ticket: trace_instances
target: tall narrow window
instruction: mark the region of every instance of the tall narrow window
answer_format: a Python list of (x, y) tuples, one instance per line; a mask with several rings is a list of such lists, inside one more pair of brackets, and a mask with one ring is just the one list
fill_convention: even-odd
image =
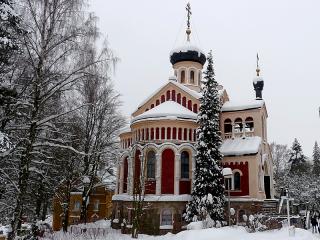
[(167, 139), (170, 140), (171, 140), (171, 129), (169, 126), (167, 129)]
[(188, 108), (191, 112), (192, 110), (192, 101), (190, 100), (188, 100)]
[(81, 205), (80, 201), (75, 201), (74, 206), (74, 211), (79, 211), (81, 206)]
[(172, 90), (172, 98), (171, 96), (172, 101), (176, 101), (176, 94), (175, 90)]
[(232, 133), (232, 123), (230, 119), (226, 119), (224, 122), (224, 133), (227, 134)]
[(181, 104), (181, 94), (179, 92), (177, 95), (177, 103)]
[(245, 120), (245, 126), (246, 132), (250, 132), (254, 131), (254, 122), (252, 117), (247, 117)]
[(234, 190), (240, 190), (241, 181), (240, 178), (240, 174), (239, 172), (235, 172), (234, 175)]
[(171, 96), (170, 90), (169, 89), (166, 93), (166, 101), (170, 100)]
[(185, 70), (182, 70), (181, 73), (181, 80), (180, 78), (181, 83), (185, 83)]
[(182, 104), (185, 108), (186, 106), (186, 97), (183, 97), (182, 100)]
[(235, 133), (239, 133), (243, 131), (243, 126), (242, 119), (241, 118), (237, 118), (235, 121)]
[(147, 178), (151, 178), (154, 179), (155, 177), (155, 163), (156, 159), (155, 152), (153, 151), (149, 151), (147, 155)]
[(181, 178), (184, 179), (189, 179), (189, 153), (187, 151), (183, 151), (181, 154)]
[(161, 140), (164, 140), (165, 138), (165, 129), (163, 126), (161, 129)]
[(100, 200), (99, 202), (99, 200), (95, 200), (94, 204), (93, 211), (99, 211)]
[(167, 209), (166, 209), (162, 211), (161, 218), (161, 225), (172, 225), (172, 214), (171, 210)]
[(195, 82), (195, 74), (193, 70), (191, 70), (190, 73), (190, 84), (194, 84)]
[(177, 138), (176, 133), (177, 135), (177, 131), (176, 127), (174, 127), (172, 133), (172, 139), (176, 140)]

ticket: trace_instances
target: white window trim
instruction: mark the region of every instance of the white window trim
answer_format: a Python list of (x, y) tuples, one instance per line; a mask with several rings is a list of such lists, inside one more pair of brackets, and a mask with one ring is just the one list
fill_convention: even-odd
[[(236, 172), (237, 174), (237, 171), (240, 175), (241, 178), (243, 175), (242, 171), (238, 169), (234, 169), (233, 171), (232, 169), (231, 184), (231, 191), (238, 191), (240, 190), (235, 190), (234, 185), (234, 176)], [(241, 185), (241, 179), (240, 181), (240, 187)], [(240, 189), (241, 191), (241, 188)]]
[(171, 222), (173, 225), (173, 213), (172, 209), (168, 208), (164, 209), (161, 210), (160, 219), (160, 227), (163, 226), (173, 226), (171, 225), (162, 225), (162, 220), (163, 212), (167, 210), (169, 210), (171, 213)]

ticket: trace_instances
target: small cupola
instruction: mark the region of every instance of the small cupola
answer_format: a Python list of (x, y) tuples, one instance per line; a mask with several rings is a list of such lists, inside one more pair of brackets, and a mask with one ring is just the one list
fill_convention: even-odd
[(253, 79), (253, 83), (254, 89), (256, 93), (256, 100), (262, 100), (262, 93), (264, 85), (264, 81), (262, 77), (260, 75), (259, 61), (259, 57), (257, 53), (257, 60), (256, 77)]
[(198, 47), (191, 43), (191, 33), (190, 22), (191, 10), (190, 3), (188, 3), (186, 8), (187, 12), (187, 24), (186, 35), (187, 39), (185, 44), (174, 49), (170, 53), (170, 61), (174, 70), (174, 74), (177, 78), (178, 82), (196, 91), (200, 91), (202, 72), (203, 67), (206, 61), (206, 57), (204, 52)]

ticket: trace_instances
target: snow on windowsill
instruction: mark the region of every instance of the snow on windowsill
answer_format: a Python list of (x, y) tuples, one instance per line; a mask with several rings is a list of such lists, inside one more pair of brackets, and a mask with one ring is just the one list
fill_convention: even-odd
[(173, 225), (162, 225), (161, 224), (160, 229), (165, 230), (172, 230), (173, 229)]

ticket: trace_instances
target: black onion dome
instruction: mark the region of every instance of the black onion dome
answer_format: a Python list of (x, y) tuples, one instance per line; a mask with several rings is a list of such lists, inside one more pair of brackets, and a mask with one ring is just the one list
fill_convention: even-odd
[(173, 66), (176, 63), (183, 61), (192, 61), (200, 63), (202, 65), (204, 65), (206, 61), (206, 57), (204, 53), (200, 49), (196, 47), (191, 45), (187, 45), (187, 46), (180, 47), (175, 49), (171, 51), (170, 56), (170, 61)]

